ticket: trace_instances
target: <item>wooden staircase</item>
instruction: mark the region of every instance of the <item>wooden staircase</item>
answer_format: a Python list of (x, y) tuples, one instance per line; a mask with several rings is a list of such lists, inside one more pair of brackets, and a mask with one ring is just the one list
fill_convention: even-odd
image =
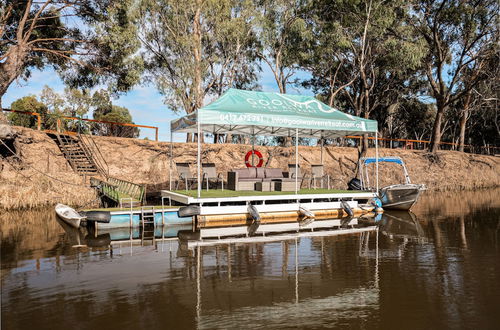
[[(84, 141), (83, 136), (62, 134), (57, 133), (48, 135), (54, 140), (69, 163), (75, 172), (83, 176), (102, 176), (106, 177), (108, 176), (105, 170), (97, 158), (97, 152), (93, 152), (89, 145)], [(94, 142), (95, 148), (97, 147)]]

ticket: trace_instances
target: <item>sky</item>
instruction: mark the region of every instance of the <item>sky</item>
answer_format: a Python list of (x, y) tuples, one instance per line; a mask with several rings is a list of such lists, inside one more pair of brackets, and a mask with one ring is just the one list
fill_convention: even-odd
[[(142, 125), (155, 126), (159, 127), (159, 141), (170, 141), (170, 121), (179, 117), (183, 114), (174, 114), (163, 102), (163, 98), (154, 86), (136, 86), (134, 89), (114, 100), (113, 104), (128, 108), (132, 116), (134, 123)], [(11, 103), (24, 96), (31, 95), (39, 96), (45, 84), (60, 94), (64, 91), (64, 84), (55, 71), (51, 68), (47, 68), (42, 71), (38, 70), (33, 70), (32, 74), (28, 81), (21, 80), (13, 82), (2, 99), (2, 105), (7, 108), (10, 108)], [(269, 68), (263, 66), (263, 71), (261, 72), (259, 82), (263, 91), (272, 92), (278, 92), (279, 90), (275, 82), (274, 77)], [(309, 90), (292, 86), (287, 86), (287, 92), (291, 94), (313, 95), (313, 93)], [(154, 129), (141, 128), (140, 133), (140, 138), (145, 138), (154, 139)], [(185, 140), (185, 134), (174, 134), (174, 141), (180, 142)], [(308, 75), (304, 72), (300, 72), (295, 75), (303, 79)], [(101, 86), (97, 88), (102, 88), (105, 86)]]

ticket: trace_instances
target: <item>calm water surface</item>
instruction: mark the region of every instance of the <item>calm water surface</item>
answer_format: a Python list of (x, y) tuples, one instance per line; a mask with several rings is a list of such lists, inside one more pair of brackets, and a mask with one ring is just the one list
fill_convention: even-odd
[(427, 193), (415, 208), (415, 216), (405, 213), (387, 213), (383, 217), (378, 231), (340, 236), (313, 237), (266, 243), (219, 245), (190, 249), (180, 248), (178, 242), (174, 240), (145, 245), (115, 242), (109, 247), (109, 238), (128, 237), (129, 232), (117, 232), (98, 240), (87, 240), (85, 230), (78, 232), (63, 228), (49, 211), (0, 214), (1, 244), (1, 329), (129, 329), (133, 328), (204, 329), (220, 328), (227, 329), (347, 328), (380, 329), (500, 329), (500, 202), (498, 189), (475, 192), (453, 193)]

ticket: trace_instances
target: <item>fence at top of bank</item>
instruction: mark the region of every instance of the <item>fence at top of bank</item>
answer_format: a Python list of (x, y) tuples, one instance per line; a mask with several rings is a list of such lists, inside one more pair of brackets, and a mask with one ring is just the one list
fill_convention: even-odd
[[(158, 141), (158, 137), (159, 127), (152, 126), (104, 121), (64, 116), (54, 116), (44, 123), (42, 123), (42, 116), (40, 113), (19, 111), (4, 108), (3, 111), (11, 112), (33, 117), (35, 121), (28, 126), (33, 127), (37, 127), (37, 129), (50, 132), (56, 132), (68, 134), (76, 134), (80, 128), (80, 133), (85, 134), (108, 136), (129, 137), (138, 138), (138, 128), (154, 129), (155, 133), (155, 141)], [(423, 150), (429, 147), (430, 141), (425, 140), (385, 138), (379, 137), (377, 140), (380, 147), (396, 149)], [(464, 145), (464, 151), (471, 153), (495, 155), (499, 151), (499, 147), (487, 145), (483, 146)], [(362, 136), (346, 136), (335, 144), (341, 146), (357, 146), (361, 144)], [(458, 150), (460, 144), (449, 142), (440, 142), (440, 148), (444, 150)], [(368, 137), (370, 146), (374, 146), (375, 137)], [(86, 127), (82, 127), (79, 123), (84, 122), (92, 123)], [(67, 126), (71, 122), (76, 124)]]
[(104, 136), (126, 137), (135, 138), (139, 138), (139, 128), (145, 128), (154, 130), (155, 141), (158, 141), (159, 128), (155, 126), (153, 126), (98, 120), (66, 116), (50, 115), (52, 114), (45, 115), (35, 112), (28, 112), (2, 108), (2, 110), (8, 112), (17, 113), (24, 117), (23, 126), (34, 128), (48, 132), (55, 132), (72, 135), (77, 133)]

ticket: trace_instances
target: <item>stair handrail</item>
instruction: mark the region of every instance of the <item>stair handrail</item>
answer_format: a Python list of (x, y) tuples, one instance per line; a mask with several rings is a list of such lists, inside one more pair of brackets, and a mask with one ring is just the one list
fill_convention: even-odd
[(90, 136), (78, 133), (79, 139), (81, 143), (82, 148), (89, 158), (93, 161), (97, 168), (100, 173), (107, 179), (109, 178), (109, 166), (102, 154), (99, 148), (95, 142)]
[(97, 171), (102, 175), (105, 176), (105, 171), (100, 167), (95, 158), (94, 154), (87, 145), (87, 144), (84, 140), (83, 136), (79, 133), (76, 135), (78, 135), (79, 141), (78, 140), (79, 145), (86, 156), (89, 162), (96, 167)]

